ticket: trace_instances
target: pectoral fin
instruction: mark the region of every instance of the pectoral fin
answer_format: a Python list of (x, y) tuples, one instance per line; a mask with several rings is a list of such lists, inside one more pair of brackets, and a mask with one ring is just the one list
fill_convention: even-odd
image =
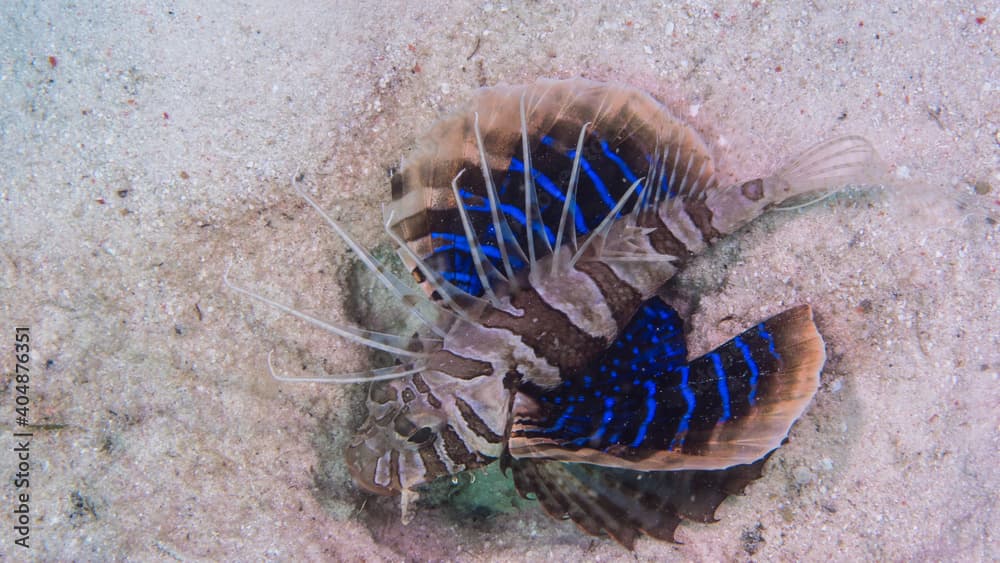
[(751, 328), (707, 354), (690, 362), (683, 362), (683, 338), (677, 314), (659, 299), (649, 300), (616, 342), (609, 348), (594, 369), (567, 380), (552, 390), (525, 388), (515, 397), (509, 447), (511, 457), (577, 462), (642, 471), (711, 470), (755, 462), (780, 445), (815, 394), (825, 356), (823, 342), (813, 323), (811, 310), (807, 304), (792, 308)]

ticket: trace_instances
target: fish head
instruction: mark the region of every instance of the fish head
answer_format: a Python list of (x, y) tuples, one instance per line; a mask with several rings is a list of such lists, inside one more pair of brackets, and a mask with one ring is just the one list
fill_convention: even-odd
[[(391, 495), (410, 490), (436, 479), (488, 464), (499, 455), (499, 450), (491, 452), (492, 444), (479, 444), (481, 438), (469, 435), (469, 430), (456, 421), (455, 403), (461, 402), (462, 408), (467, 404), (461, 398), (462, 394), (450, 390), (450, 379), (435, 371), (426, 371), (409, 377), (372, 383), (367, 401), (368, 416), (346, 448), (345, 459), (354, 481), (364, 490), (381, 495)], [(438, 396), (449, 403), (444, 405)]]
[(391, 495), (432, 480), (446, 473), (427, 459), (435, 455), (435, 443), (440, 439), (439, 430), (446, 421), (446, 414), (432, 408), (414, 386), (411, 378), (372, 383), (368, 398), (368, 415), (346, 449), (345, 456), (351, 475), (359, 486), (370, 492), (383, 495)]

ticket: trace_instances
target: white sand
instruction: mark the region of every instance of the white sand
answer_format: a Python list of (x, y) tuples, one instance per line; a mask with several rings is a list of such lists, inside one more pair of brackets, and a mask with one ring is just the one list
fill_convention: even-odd
[[(3, 373), (11, 372), (14, 323), (29, 325), (34, 340), (31, 419), (38, 427), (32, 444), (30, 552), (13, 544), (14, 402), (15, 390), (5, 375), (2, 404), (0, 555), (16, 559), (378, 559), (561, 560), (632, 558), (612, 541), (592, 539), (532, 509), (477, 521), (449, 519), (445, 510), (424, 510), (408, 529), (385, 517), (355, 515), (363, 500), (347, 476), (339, 453), (357, 417), (357, 389), (275, 384), (266, 373), (265, 354), (274, 348), (282, 370), (363, 368), (364, 352), (223, 289), (220, 278), (231, 260), (233, 280), (333, 319), (342, 318), (344, 249), (287, 186), (300, 170), (320, 200), (368, 246), (382, 242), (379, 207), (388, 200), (387, 171), (444, 109), (456, 107), (478, 85), (580, 75), (643, 87), (694, 119), (744, 177), (762, 173), (820, 139), (847, 132), (865, 135), (879, 148), (895, 179), (890, 192), (855, 192), (804, 210), (771, 216), (691, 274), (709, 287), (697, 316), (693, 347), (703, 349), (796, 302), (812, 303), (830, 355), (818, 399), (747, 496), (725, 502), (717, 524), (681, 526), (678, 546), (643, 539), (635, 551), (640, 559), (729, 560), (987, 560), (1000, 558), (997, 497), (1000, 486), (1000, 289), (997, 215), (1000, 208), (1000, 10), (951, 0), (913, 8), (817, 8), (815, 3), (726, 7), (698, 2), (668, 7), (636, 1), (616, 9), (454, 2), (354, 6), (340, 3), (83, 2), (0, 5), (1, 188), (0, 331)], [(751, 556), (741, 536), (759, 525), (764, 541)]]

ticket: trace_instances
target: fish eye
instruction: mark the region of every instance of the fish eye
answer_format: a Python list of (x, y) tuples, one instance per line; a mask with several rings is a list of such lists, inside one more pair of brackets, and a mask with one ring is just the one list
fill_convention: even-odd
[(422, 444), (428, 442), (432, 438), (433, 434), (432, 428), (428, 427), (423, 427), (410, 436), (408, 439), (409, 442), (417, 444)]

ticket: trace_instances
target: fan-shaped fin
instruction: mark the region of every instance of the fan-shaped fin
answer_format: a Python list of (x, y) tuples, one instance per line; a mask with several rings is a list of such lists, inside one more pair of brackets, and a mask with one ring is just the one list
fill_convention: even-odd
[(877, 181), (884, 172), (884, 168), (874, 148), (868, 140), (858, 136), (843, 136), (818, 143), (801, 154), (769, 177), (756, 179), (708, 192), (703, 197), (706, 206), (711, 212), (711, 227), (720, 234), (732, 233), (770, 208), (777, 207), (793, 208), (804, 202), (813, 202), (822, 198), (825, 192), (838, 189), (849, 184), (863, 184)]
[(643, 533), (657, 539), (675, 542), (675, 529), (684, 519), (702, 522), (715, 522), (715, 510), (731, 494), (741, 494), (748, 483), (759, 478), (768, 455), (756, 462), (716, 471), (688, 471), (646, 472), (581, 464), (534, 460), (514, 460), (511, 466), (516, 488), (523, 497), (533, 493), (546, 511), (555, 518), (569, 518), (590, 535), (608, 535), (629, 549), (633, 549), (635, 540)]
[(815, 328), (809, 307), (802, 304), (755, 326), (706, 355), (687, 363), (682, 361), (683, 347), (677, 314), (657, 298), (649, 301), (591, 371), (569, 377), (559, 386), (547, 390), (524, 384), (514, 400), (509, 446), (512, 457), (559, 460), (650, 471), (694, 469), (709, 470), (752, 463), (780, 445), (815, 393), (825, 355), (822, 341)]
[[(703, 194), (715, 172), (711, 157), (699, 135), (674, 117), (652, 97), (633, 89), (581, 80), (542, 81), (526, 86), (481, 89), (466, 109), (438, 123), (411, 154), (393, 180), (392, 228), (421, 260), (462, 291), (491, 300), (489, 292), (500, 294), (491, 275), (484, 281), (480, 271), (494, 266), (511, 284), (509, 291), (516, 294), (521, 281), (529, 278), (539, 262), (564, 245), (580, 260), (579, 246), (601, 247), (616, 219), (627, 217), (632, 225), (656, 224), (654, 211), (661, 202)], [(568, 262), (553, 260), (544, 275), (553, 275)], [(466, 224), (470, 225), (479, 244), (467, 244)], [(459, 198), (452, 195), (451, 182), (465, 169), (457, 184)], [(404, 255), (404, 262), (415, 271), (418, 266)], [(468, 220), (463, 220), (459, 207), (463, 208)], [(425, 284), (428, 295), (435, 290)]]

